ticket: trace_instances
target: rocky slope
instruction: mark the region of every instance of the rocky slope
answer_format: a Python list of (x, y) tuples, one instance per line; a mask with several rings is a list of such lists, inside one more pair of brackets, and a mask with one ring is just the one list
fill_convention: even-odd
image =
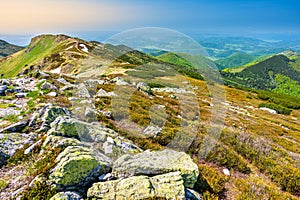
[[(227, 116), (222, 127), (210, 122), (213, 105), (210, 92), (205, 81), (185, 76), (183, 81), (174, 71), (165, 74), (160, 67), (142, 69), (138, 62), (153, 59), (135, 51), (126, 58), (121, 58), (112, 65), (93, 68), (92, 73), (99, 72), (98, 77), (83, 71), (83, 76), (75, 77), (73, 73), (59, 73), (48, 69), (50, 62), (40, 70), (35, 67), (21, 76), (0, 80), (0, 141), (0, 199), (186, 199), (299, 199), (300, 181), (300, 154), (299, 147), (300, 139), (299, 110), (293, 109), (290, 115), (282, 115), (273, 110), (259, 108), (260, 103), (269, 103), (256, 92), (225, 87), (227, 99), (221, 102), (227, 110)], [(185, 113), (181, 112), (180, 97), (188, 97), (192, 90), (195, 94), (200, 108), (200, 116), (192, 116), (195, 123), (199, 120), (200, 125), (195, 130), (192, 143), (183, 151), (168, 146), (187, 122), (185, 116), (194, 114), (192, 105), (187, 103)], [(208, 129), (222, 128), (219, 140), (205, 158), (199, 155)], [(111, 60), (120, 51), (126, 51), (126, 47), (109, 46), (96, 54), (105, 61)], [(133, 90), (126, 110), (122, 110), (124, 103), (118, 96), (122, 91), (127, 92), (126, 87)], [(67, 41), (75, 39), (58, 36), (55, 40)], [(182, 129), (181, 140), (190, 133)], [(130, 116), (131, 122), (122, 120), (125, 114)], [(162, 80), (170, 80), (168, 84), (161, 86)], [(173, 84), (182, 82), (183, 87), (179, 88)], [(142, 82), (139, 78), (146, 73), (147, 77)], [(131, 61), (126, 64), (125, 59)], [(65, 56), (65, 51), (60, 54)], [(41, 40), (33, 40), (34, 43)]]

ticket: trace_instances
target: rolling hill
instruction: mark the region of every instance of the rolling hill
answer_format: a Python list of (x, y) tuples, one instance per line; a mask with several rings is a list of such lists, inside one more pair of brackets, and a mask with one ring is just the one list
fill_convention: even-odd
[(0, 58), (3, 57), (5, 57), (23, 49), (24, 48), (16, 45), (14, 45), (9, 43), (3, 40), (0, 40)]
[(244, 87), (257, 89), (264, 90), (269, 90), (287, 94), (291, 94), (296, 96), (300, 95), (298, 87), (300, 82), (300, 73), (298, 67), (298, 60), (294, 58), (290, 58), (283, 54), (278, 54), (264, 60), (255, 64), (244, 67), (233, 69), (227, 69), (220, 71), (225, 80), (229, 84), (236, 85)]

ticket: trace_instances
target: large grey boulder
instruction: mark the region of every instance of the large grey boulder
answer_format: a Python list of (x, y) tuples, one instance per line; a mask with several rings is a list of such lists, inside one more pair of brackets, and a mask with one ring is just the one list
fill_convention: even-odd
[(169, 199), (185, 199), (185, 194), (183, 182), (180, 172), (174, 172), (152, 177), (144, 176), (135, 176), (124, 179), (96, 183), (89, 189), (87, 194), (88, 198), (93, 199), (106, 199), (111, 200), (120, 199), (154, 199), (158, 198)]
[(59, 154), (55, 161), (57, 163), (55, 167), (51, 171), (50, 178), (50, 182), (55, 183), (57, 188), (61, 189), (71, 187), (83, 187), (91, 183), (96, 181), (98, 177), (102, 174), (109, 172), (111, 168), (111, 160), (104, 155), (98, 152), (85, 147), (77, 146), (68, 146), (63, 152)]
[(141, 153), (134, 155), (124, 155), (114, 162), (112, 174), (117, 177), (121, 178), (124, 177), (128, 177), (136, 175), (148, 175), (150, 176), (162, 174), (170, 172), (180, 171), (182, 175), (184, 182), (185, 187), (193, 188), (199, 174), (197, 165), (193, 162), (189, 155), (183, 152), (179, 152), (172, 150), (166, 149), (162, 151), (145, 151)]

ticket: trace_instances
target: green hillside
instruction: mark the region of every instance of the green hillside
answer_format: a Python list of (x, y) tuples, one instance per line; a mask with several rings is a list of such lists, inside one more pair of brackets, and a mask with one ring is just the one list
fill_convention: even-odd
[(83, 40), (79, 40), (63, 35), (42, 35), (34, 38), (32, 40), (28, 47), (10, 56), (5, 58), (0, 61), (0, 74), (3, 74), (4, 77), (11, 77), (15, 76), (20, 72), (25, 69), (31, 67), (37, 68), (39, 66), (51, 70), (51, 68), (55, 68), (63, 66), (70, 64), (75, 66), (76, 63), (72, 62), (72, 57), (84, 57), (85, 53), (78, 46), (79, 42), (86, 44)]
[(295, 66), (295, 61), (281, 54), (273, 56), (255, 64), (242, 68), (240, 71), (236, 70), (235, 72), (225, 69), (221, 73), (225, 80), (228, 84), (237, 85), (245, 87), (258, 89), (265, 90), (273, 90), (277, 92), (282, 92), (288, 94), (292, 94), (291, 92), (293, 89), (289, 92), (285, 89), (281, 89), (287, 87), (282, 84), (296, 85), (295, 86), (299, 85), (300, 79), (300, 72), (295, 69), (298, 67), (292, 67), (293, 63)]
[(222, 70), (222, 69), (235, 67), (242, 66), (249, 63), (257, 58), (258, 57), (249, 54), (241, 53), (236, 53), (226, 58), (217, 60), (215, 62), (219, 69)]

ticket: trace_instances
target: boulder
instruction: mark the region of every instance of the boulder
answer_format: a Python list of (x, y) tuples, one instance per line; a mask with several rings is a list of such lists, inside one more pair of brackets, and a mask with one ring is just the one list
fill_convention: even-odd
[(102, 154), (89, 148), (78, 146), (69, 146), (59, 154), (55, 161), (58, 164), (52, 170), (49, 178), (50, 182), (55, 183), (58, 189), (61, 189), (69, 187), (84, 187), (97, 180), (97, 179), (101, 174), (110, 172), (111, 166), (111, 161), (109, 158)]
[(114, 83), (119, 86), (122, 86), (130, 84), (129, 83), (125, 81), (122, 77), (116, 77), (112, 79), (111, 78), (110, 82)]
[(142, 151), (140, 148), (133, 144), (133, 142), (120, 136), (113, 130), (102, 126), (97, 124), (88, 123), (72, 118), (68, 116), (60, 116), (51, 124), (51, 128), (48, 132), (48, 136), (50, 135), (61, 136), (71, 138), (75, 138), (81, 141), (90, 143), (89, 145), (103, 152), (111, 158), (117, 158), (127, 153), (138, 153)]
[(66, 192), (61, 192), (56, 194), (51, 198), (49, 199), (52, 200), (84, 200), (84, 198), (82, 196), (75, 192), (68, 191)]
[(202, 199), (200, 194), (197, 192), (191, 189), (187, 188), (185, 190), (185, 199), (188, 200), (200, 200)]
[(182, 177), (181, 178), (180, 172), (174, 172), (152, 177), (144, 176), (135, 176), (125, 179), (117, 180), (102, 182), (95, 183), (92, 187), (88, 189), (87, 197), (91, 199), (112, 199), (110, 200), (119, 199), (154, 199), (158, 198), (167, 199), (185, 199), (185, 194)]
[(162, 174), (170, 172), (180, 171), (182, 175), (184, 182), (185, 187), (193, 188), (199, 174), (198, 167), (186, 153), (174, 151), (175, 150), (166, 149), (162, 151), (154, 151), (152, 152), (148, 150), (138, 154), (134, 155), (124, 155), (114, 162), (112, 174), (118, 178), (134, 176), (135, 175), (148, 175), (150, 176)]

